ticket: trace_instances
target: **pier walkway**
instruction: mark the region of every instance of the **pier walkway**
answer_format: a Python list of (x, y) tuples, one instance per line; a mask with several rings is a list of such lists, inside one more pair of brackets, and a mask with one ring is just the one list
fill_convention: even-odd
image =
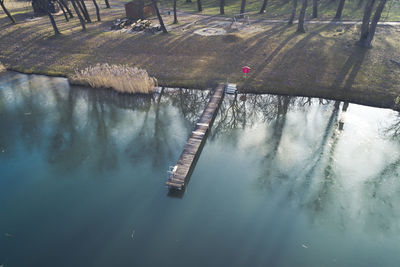
[(207, 137), (208, 130), (210, 129), (217, 112), (220, 104), (223, 99), (225, 86), (224, 84), (219, 84), (214, 90), (208, 104), (202, 114), (190, 136), (186, 143), (177, 163), (170, 172), (170, 175), (165, 185), (171, 190), (182, 190), (184, 189), (194, 167), (197, 159), (201, 152), (201, 149)]

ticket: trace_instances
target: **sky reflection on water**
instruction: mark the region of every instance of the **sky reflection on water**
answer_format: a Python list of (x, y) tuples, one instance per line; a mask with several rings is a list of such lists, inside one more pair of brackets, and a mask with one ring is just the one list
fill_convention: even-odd
[[(0, 265), (11, 266), (396, 266), (400, 264), (400, 180), (400, 118), (397, 112), (351, 104), (346, 108), (343, 103), (328, 100), (265, 95), (226, 96), (183, 199), (169, 198), (164, 185), (167, 167), (175, 163), (194, 124), (201, 113), (209, 96), (207, 91), (165, 89), (151, 96), (126, 97), (109, 91), (77, 88), (71, 89), (65, 79), (8, 73), (0, 77), (0, 237)], [(344, 123), (343, 130), (339, 130), (339, 121)]]

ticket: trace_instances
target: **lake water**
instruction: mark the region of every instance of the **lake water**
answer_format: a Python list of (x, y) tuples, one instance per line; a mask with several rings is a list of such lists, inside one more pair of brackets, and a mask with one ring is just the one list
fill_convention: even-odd
[[(69, 87), (66, 79), (11, 73), (0, 75), (0, 266), (58, 266), (348, 266), (400, 266), (400, 118), (397, 112), (351, 104), (347, 106), (342, 103), (326, 100), (265, 95), (259, 96), (251, 95), (225, 98), (183, 198), (170, 197), (164, 185), (168, 167), (175, 164), (187, 139), (209, 96), (207, 91), (177, 90), (164, 90), (150, 97), (124, 96), (108, 91)], [(343, 130), (339, 130), (339, 121), (344, 123)]]

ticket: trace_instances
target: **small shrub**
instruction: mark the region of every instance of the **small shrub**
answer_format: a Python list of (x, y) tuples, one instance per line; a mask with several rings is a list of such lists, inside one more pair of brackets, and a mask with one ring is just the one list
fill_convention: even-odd
[(149, 76), (146, 70), (143, 70), (136, 67), (130, 67), (126, 65), (111, 65), (107, 64), (98, 64), (80, 71), (75, 71), (75, 74), (69, 78), (70, 82), (74, 84), (87, 84), (94, 88), (111, 88), (119, 92), (126, 93), (146, 93), (144, 94), (152, 93), (157, 85), (157, 80), (154, 78)]
[(394, 101), (394, 104), (393, 109), (399, 111), (400, 111), (400, 95), (396, 97)]
[(243, 38), (239, 35), (235, 33), (230, 33), (228, 34), (223, 37), (223, 41), (228, 43), (232, 43), (237, 42), (242, 40)]
[(1, 61), (0, 63), (0, 73), (3, 72), (7, 71), (5, 70), (7, 69), (3, 66), (5, 65), (2, 65)]

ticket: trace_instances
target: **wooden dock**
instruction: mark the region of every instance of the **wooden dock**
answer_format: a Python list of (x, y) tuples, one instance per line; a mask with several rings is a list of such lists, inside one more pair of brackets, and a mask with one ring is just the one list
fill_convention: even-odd
[(223, 99), (225, 86), (224, 84), (219, 84), (214, 90), (207, 106), (203, 112), (195, 127), (186, 143), (178, 161), (172, 170), (170, 170), (170, 175), (165, 185), (171, 190), (183, 190), (188, 182), (191, 173), (207, 137), (208, 132), (211, 127), (218, 110), (219, 106)]

